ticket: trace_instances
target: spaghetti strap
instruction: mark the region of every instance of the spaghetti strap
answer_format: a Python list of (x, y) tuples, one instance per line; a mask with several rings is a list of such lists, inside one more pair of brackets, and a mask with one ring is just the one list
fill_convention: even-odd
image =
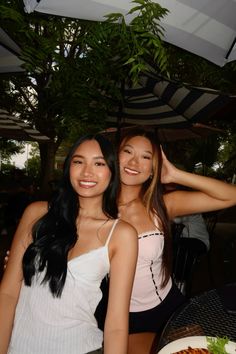
[(115, 227), (117, 224), (119, 220), (120, 219), (115, 219), (115, 220), (110, 231), (106, 241), (105, 246), (107, 246), (111, 238), (113, 232), (115, 228)]

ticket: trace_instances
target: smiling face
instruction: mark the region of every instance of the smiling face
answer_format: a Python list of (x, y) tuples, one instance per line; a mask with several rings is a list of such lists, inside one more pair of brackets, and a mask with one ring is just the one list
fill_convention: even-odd
[(120, 175), (122, 184), (129, 185), (141, 185), (150, 178), (153, 168), (153, 149), (151, 143), (147, 138), (140, 136), (135, 136), (127, 140), (122, 143), (119, 154), (120, 168)]
[(71, 184), (76, 193), (81, 197), (91, 197), (102, 196), (104, 192), (107, 188), (109, 184), (111, 177), (111, 173), (109, 168), (105, 160), (100, 147), (96, 140), (86, 140), (78, 146), (73, 155), (71, 160), (70, 169), (70, 178)]

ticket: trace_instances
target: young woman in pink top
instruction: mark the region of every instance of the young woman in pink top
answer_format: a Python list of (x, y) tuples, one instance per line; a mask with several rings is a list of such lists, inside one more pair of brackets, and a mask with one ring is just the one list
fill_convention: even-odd
[[(218, 180), (182, 171), (169, 162), (161, 149), (156, 137), (149, 132), (141, 131), (132, 131), (122, 139), (119, 150), (119, 154), (121, 181), (121, 191), (119, 199), (119, 209), (120, 217), (135, 227), (138, 233), (139, 245), (139, 252), (133, 289), (131, 297), (129, 330), (130, 329), (128, 354), (149, 354), (155, 336), (159, 333), (171, 314), (184, 300), (182, 295), (172, 283), (171, 274), (171, 239), (169, 221), (177, 216), (210, 211), (227, 208), (236, 204), (236, 187)], [(195, 191), (173, 191), (165, 194), (163, 186), (170, 183), (189, 187)]]

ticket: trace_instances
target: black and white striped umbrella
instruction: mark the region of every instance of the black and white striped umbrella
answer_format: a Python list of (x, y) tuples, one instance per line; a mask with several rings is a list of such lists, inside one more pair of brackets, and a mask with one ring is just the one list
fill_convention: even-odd
[[(236, 0), (231, 0), (153, 0), (169, 10), (168, 14), (160, 21), (165, 31), (163, 40), (167, 42), (200, 56), (220, 66), (224, 66), (228, 62), (236, 60)], [(70, 17), (98, 21), (103, 21), (108, 13), (117, 12), (125, 14), (136, 5), (130, 0), (31, 0), (23, 0), (27, 12), (37, 11), (49, 14), (53, 14), (66, 17)]]
[(124, 100), (122, 110), (119, 106), (114, 112), (109, 113), (108, 122), (111, 125), (126, 126), (133, 125), (150, 126), (158, 128), (167, 129), (188, 128), (193, 127), (200, 123), (208, 124), (216, 115), (230, 105), (236, 107), (236, 96), (227, 95), (215, 90), (184, 85), (167, 79), (160, 76), (142, 76), (138, 86), (124, 89)]
[(21, 72), (25, 70), (22, 67), (23, 62), (19, 58), (20, 53), (20, 49), (18, 45), (14, 42), (2, 28), (0, 28), (0, 73)]
[(0, 109), (0, 137), (1, 137), (14, 140), (25, 141), (50, 142), (50, 138), (40, 133), (39, 131), (27, 124), (18, 119), (17, 117), (10, 114), (6, 110)]

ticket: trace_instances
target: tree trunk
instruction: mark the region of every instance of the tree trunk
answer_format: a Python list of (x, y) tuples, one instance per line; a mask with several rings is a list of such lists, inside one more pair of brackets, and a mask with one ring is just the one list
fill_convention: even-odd
[(54, 142), (50, 142), (50, 143), (39, 144), (40, 153), (41, 161), (41, 180), (40, 193), (40, 197), (44, 199), (48, 199), (51, 195), (53, 191), (54, 172), (55, 160), (55, 156), (58, 146)]

